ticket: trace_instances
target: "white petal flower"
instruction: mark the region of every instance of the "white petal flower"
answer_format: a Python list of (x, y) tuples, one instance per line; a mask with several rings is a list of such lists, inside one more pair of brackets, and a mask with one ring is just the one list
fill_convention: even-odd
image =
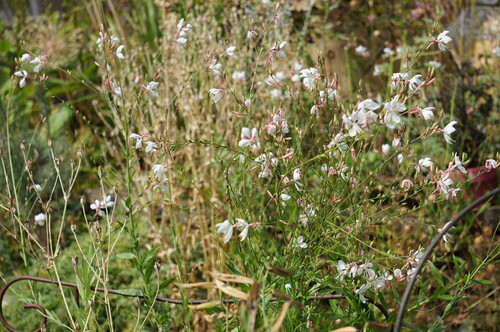
[(386, 155), (390, 152), (391, 146), (388, 144), (383, 144), (382, 147), (382, 152), (385, 156)]
[(160, 183), (153, 186), (153, 190), (159, 190), (164, 193), (168, 193), (169, 188), (167, 184), (169, 180), (166, 178), (162, 180), (161, 181)]
[(248, 235), (248, 233), (250, 225), (244, 220), (239, 218), (235, 218), (235, 220), (238, 222), (232, 227), (236, 227), (243, 228), (239, 235), (240, 239), (240, 241), (244, 241)]
[(40, 226), (44, 226), (46, 221), (46, 215), (43, 213), (38, 213), (34, 218), (36, 224)]
[(152, 81), (148, 83), (148, 84), (145, 88), (150, 94), (153, 98), (158, 98), (159, 96), (157, 91), (158, 85), (159, 87), (159, 82), (153, 81)]
[(279, 196), (281, 196), (282, 203), (281, 203), (284, 208), (286, 205), (286, 201), (290, 200), (291, 196), (287, 194), (283, 193)]
[(222, 66), (223, 65), (219, 63), (218, 64), (217, 59), (213, 59), (212, 63), (211, 63), (208, 68), (210, 72), (211, 70), (213, 74), (217, 76), (222, 76), (221, 70)]
[(409, 80), (408, 84), (410, 91), (413, 91), (416, 90), (423, 82), (419, 79), (423, 76), (421, 75), (415, 75)]
[(300, 71), (300, 77), (303, 78), (303, 83), (306, 88), (310, 90), (314, 89), (315, 85), (315, 82), (320, 79), (320, 74), (317, 69), (313, 68), (308, 68), (310, 69), (304, 69)]
[(453, 141), (450, 135), (456, 130), (454, 127), (454, 125), (458, 122), (456, 121), (452, 121), (444, 127), (441, 131), (442, 131), (445, 139), (448, 144), (452, 144), (453, 142)]
[(297, 248), (304, 249), (308, 247), (308, 244), (304, 242), (303, 236), (299, 236), (298, 238), (293, 239), (293, 241), (292, 242), (294, 247)]
[(145, 152), (155, 153), (158, 149), (158, 147), (156, 143), (151, 141), (148, 141), (144, 144), (146, 144)]
[(212, 99), (212, 102), (215, 104), (219, 102), (223, 95), (224, 91), (223, 89), (217, 89), (213, 88), (209, 90), (209, 94)]
[(27, 53), (24, 53), (19, 60), (21, 62), (27, 62), (31, 59), (31, 55)]
[(130, 139), (131, 138), (136, 140), (135, 149), (138, 149), (142, 147), (142, 141), (143, 137), (137, 134), (133, 133), (130, 135)]
[(429, 157), (425, 157), (427, 158), (420, 159), (417, 165), (415, 165), (415, 167), (418, 174), (421, 170), (423, 171), (427, 171), (429, 167), (430, 167), (434, 164), (433, 163)]
[(122, 52), (125, 46), (124, 45), (120, 45), (117, 49), (115, 53), (115, 54), (119, 60), (124, 60), (126, 58), (123, 54)]
[(154, 173), (156, 177), (156, 178), (160, 179), (163, 175), (166, 169), (166, 167), (162, 165), (158, 164), (157, 164), (152, 167), (153, 174)]
[(34, 64), (35, 65), (34, 69), (33, 69), (35, 73), (38, 73), (44, 65), (45, 64), (41, 57), (35, 57), (31, 62), (30, 60), (30, 64)]
[(28, 76), (28, 75), (27, 71), (23, 70), (22, 71), (18, 71), (14, 73), (15, 76), (20, 77), (21, 77), (21, 80), (19, 82), (19, 87), (22, 88), (24, 87), (26, 83), (26, 79)]
[(261, 147), (259, 138), (258, 137), (258, 132), (256, 128), (253, 128), (250, 132), (250, 129), (245, 127), (246, 128), (242, 128), (241, 137), (241, 139), (238, 143), (239, 147), (244, 148), (250, 146), (253, 150), (257, 150)]
[(422, 115), (425, 120), (429, 120), (433, 118), (434, 116), (433, 110), (435, 110), (435, 108), (433, 107), (427, 107), (423, 109), (422, 108), (421, 113)]
[(448, 36), (449, 32), (450, 31), (443, 31), (443, 32), (438, 35), (438, 36), (433, 42), (437, 43), (440, 50), (443, 51), (447, 50), (447, 48), (446, 44), (453, 40)]
[(466, 169), (464, 168), (461, 160), (457, 153), (455, 153), (454, 156), (454, 162), (455, 166), (459, 169), (459, 171), (465, 174), (467, 173)]
[(229, 242), (232, 236), (233, 232), (233, 226), (229, 220), (225, 220), (223, 223), (219, 223), (215, 225), (216, 229), (216, 233), (223, 233), (224, 235), (224, 241), (225, 243)]
[(246, 38), (249, 39), (253, 39), (257, 37), (258, 35), (258, 33), (256, 31), (250, 30), (247, 33)]
[(224, 53), (226, 55), (232, 58), (237, 58), (237, 55), (233, 52), (237, 49), (236, 48), (235, 46), (231, 46), (229, 47), (228, 47)]

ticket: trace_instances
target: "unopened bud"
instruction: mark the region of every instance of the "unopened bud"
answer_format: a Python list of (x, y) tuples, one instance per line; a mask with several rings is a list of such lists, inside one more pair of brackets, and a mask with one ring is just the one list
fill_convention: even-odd
[(79, 159), (82, 159), (83, 157), (83, 153), (81, 149), (79, 148), (77, 151), (77, 155)]
[(23, 140), (20, 144), (20, 147), (23, 152), (26, 150), (26, 141)]
[(156, 271), (160, 271), (161, 269), (161, 263), (158, 261), (156, 261), (154, 265), (154, 267)]
[(134, 306), (138, 309), (140, 308), (140, 298), (136, 296), (135, 298), (134, 296), (133, 302)]
[(76, 256), (72, 256), (71, 261), (74, 267), (76, 267), (78, 263), (78, 256), (74, 255)]
[(50, 140), (49, 138), (48, 143), (49, 148), (52, 148), (53, 146), (53, 142), (51, 138)]
[(76, 231), (76, 225), (73, 223), (71, 223), (70, 227), (72, 232), (75, 233)]

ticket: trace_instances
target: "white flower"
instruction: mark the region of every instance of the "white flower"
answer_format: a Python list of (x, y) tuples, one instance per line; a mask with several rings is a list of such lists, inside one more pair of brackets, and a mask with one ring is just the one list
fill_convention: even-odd
[(292, 287), (291, 284), (288, 283), (284, 285), (286, 292), (290, 292)]
[(319, 80), (320, 76), (320, 74), (317, 69), (313, 68), (308, 68), (310, 69), (304, 69), (300, 71), (300, 77), (303, 78), (303, 83), (306, 88), (310, 90), (312, 90), (313, 89), (315, 85), (315, 81)]
[(282, 203), (281, 203), (284, 208), (286, 205), (286, 201), (290, 200), (291, 196), (287, 194), (283, 193), (282, 192), (281, 197)]
[(142, 147), (142, 142), (143, 136), (133, 133), (129, 137), (136, 140), (135, 149), (138, 149)]
[(388, 129), (392, 130), (398, 125), (401, 123), (401, 119), (399, 115), (399, 113), (403, 112), (406, 110), (406, 106), (398, 101), (399, 97), (400, 96), (395, 96), (390, 102), (386, 103), (385, 104), (384, 109), (386, 112), (384, 116), (384, 121)]
[(303, 225), (303, 227), (306, 227), (309, 220), (309, 219), (313, 219), (316, 215), (316, 212), (311, 204), (308, 204), (305, 209), (304, 212), (304, 214), (302, 214), (299, 216), (299, 220)]
[(256, 128), (253, 128), (250, 132), (250, 129), (245, 127), (246, 128), (242, 128), (241, 139), (239, 142), (239, 147), (244, 148), (250, 146), (253, 150), (257, 150), (261, 147), (259, 138), (258, 137), (258, 132)]
[(410, 91), (413, 91), (416, 90), (423, 82), (419, 79), (423, 76), (421, 75), (415, 75), (409, 80), (408, 84)]
[(401, 144), (401, 139), (397, 137), (394, 137), (392, 141), (392, 147), (396, 148), (400, 146)]
[(111, 82), (111, 88), (114, 94), (118, 96), (122, 96), (122, 91), (120, 87), (118, 86), (113, 82)]
[(372, 100), (373, 99), (366, 99), (358, 103), (357, 108), (357, 110), (368, 112), (369, 111), (374, 111), (381, 107), (380, 106), (380, 105)]
[(430, 167), (434, 164), (433, 163), (429, 157), (425, 157), (427, 158), (420, 159), (417, 165), (415, 165), (415, 167), (418, 174), (421, 170), (423, 171), (427, 171), (429, 167)]
[(350, 147), (346, 144), (344, 135), (339, 133), (333, 139), (328, 145), (327, 148), (330, 149), (331, 149), (336, 146), (342, 151), (347, 151), (349, 148)]
[(44, 226), (46, 221), (46, 215), (44, 213), (40, 213), (36, 215), (34, 219), (36, 224), (40, 226)]
[(346, 264), (344, 261), (340, 260), (339, 260), (336, 266), (338, 273), (338, 274), (336, 277), (337, 280), (343, 281), (345, 276), (347, 276), (348, 273), (351, 267), (350, 268), (350, 264)]
[(368, 51), (366, 47), (362, 45), (360, 45), (355, 48), (355, 52), (359, 55), (363, 56), (364, 57), (368, 57), (369, 55)]
[(492, 159), (487, 159), (485, 163), (485, 168), (489, 170), (495, 169), (499, 167), (499, 163), (496, 160)]
[(408, 74), (406, 73), (394, 73), (393, 75), (392, 73), (391, 82), (392, 80), (391, 86), (393, 89), (397, 88), (401, 83), (406, 81), (408, 78)]
[(213, 74), (218, 76), (222, 76), (222, 74), (220, 71), (221, 67), (222, 69), (222, 64), (218, 63), (217, 64), (217, 59), (214, 59), (210, 65), (208, 66), (208, 70), (212, 72)]
[(406, 191), (410, 189), (413, 185), (413, 182), (412, 181), (408, 179), (404, 179), (401, 183), (400, 187)]
[(176, 40), (176, 43), (179, 48), (183, 48), (187, 41), (187, 38), (183, 37), (181, 37)]
[(154, 173), (156, 177), (156, 178), (160, 179), (165, 171), (167, 167), (159, 164), (157, 164), (152, 167), (153, 174)]
[(454, 125), (458, 122), (456, 121), (452, 121), (444, 127), (441, 131), (442, 131), (445, 139), (448, 144), (452, 144), (453, 142), (450, 135), (456, 130), (454, 127)]
[(453, 40), (448, 36), (447, 36), (449, 33), (449, 31), (442, 31), (444, 32), (440, 33), (436, 39), (431, 42), (437, 43), (440, 50), (443, 51), (447, 50), (447, 46), (444, 44), (446, 44)]
[(209, 90), (209, 94), (212, 99), (212, 102), (215, 104), (219, 102), (223, 95), (224, 91), (223, 89), (217, 89), (213, 88)]
[(40, 192), (43, 190), (42, 186), (39, 184), (34, 184), (33, 187), (34, 190), (39, 193)]
[(155, 153), (158, 149), (158, 147), (156, 143), (151, 141), (147, 141), (146, 144), (145, 152)]
[(233, 52), (237, 49), (236, 48), (235, 46), (231, 46), (229, 47), (228, 47), (224, 53), (226, 55), (232, 58), (237, 58), (237, 55)]
[(159, 190), (163, 192), (163, 193), (167, 193), (169, 189), (168, 185), (165, 184), (168, 183), (169, 180), (166, 178), (162, 180), (161, 179), (160, 183), (153, 186), (153, 190), (161, 189)]
[(492, 49), (492, 52), (495, 56), (500, 57), (500, 46), (496, 46), (496, 47)]
[(35, 57), (31, 62), (30, 60), (30, 64), (34, 64), (35, 65), (34, 69), (33, 69), (35, 73), (38, 73), (40, 70), (44, 65), (45, 64), (41, 57)]
[(454, 156), (454, 161), (455, 165), (460, 171), (461, 172), (465, 174), (467, 173), (466, 169), (464, 168), (461, 160), (457, 153), (455, 153)]
[(27, 71), (23, 70), (22, 71), (18, 71), (14, 73), (15, 76), (23, 78), (19, 81), (19, 87), (22, 88), (25, 86), (26, 82), (26, 78), (28, 78), (28, 74)]
[(429, 60), (428, 64), (427, 62), (428, 66), (436, 68), (436, 69), (442, 66), (443, 65), (439, 62), (431, 60), (430, 62)]
[(105, 214), (105, 210), (114, 206), (116, 202), (112, 201), (112, 196), (107, 194), (106, 198), (101, 201), (99, 200), (95, 200), (95, 202), (90, 205), (91, 209), (96, 211), (95, 215), (100, 215), (98, 216), (104, 217), (106, 213)]
[(403, 162), (404, 158), (403, 154), (399, 153), (401, 154), (398, 154), (397, 159), (398, 159), (398, 163), (401, 164)]
[(295, 169), (293, 173), (293, 180), (295, 184), (295, 186), (298, 191), (302, 191), (303, 184), (298, 181), (301, 179), (301, 173), (300, 169)]
[[(452, 239), (453, 236), (450, 233), (449, 235), (449, 231), (455, 228), (456, 227), (453, 227), (449, 228), (447, 233), (445, 233), (442, 237), (443, 241), (447, 242)], [(450, 221), (446, 223), (442, 228), (438, 228), (438, 232), (440, 233), (452, 222)]]
[(235, 81), (243, 81), (245, 78), (246, 72), (244, 71), (234, 71), (232, 74), (232, 79)]
[(282, 58), (286, 57), (286, 53), (285, 53), (284, 49), (287, 44), (287, 41), (280, 42), (282, 43), (276, 42), (275, 44), (271, 50), (272, 51), (276, 52), (278, 57), (282, 57)]
[(379, 65), (375, 65), (374, 68), (373, 72), (373, 76), (378, 76), (384, 72), (380, 67)]
[(249, 39), (253, 39), (257, 37), (258, 35), (258, 33), (256, 31), (250, 30), (247, 33), (246, 38)]
[(122, 52), (125, 46), (124, 45), (120, 45), (117, 49), (115, 53), (116, 57), (120, 60), (124, 60), (126, 58), (123, 54)]
[(239, 235), (240, 239), (240, 241), (244, 241), (248, 235), (249, 227), (252, 225), (250, 225), (244, 220), (239, 218), (235, 218), (236, 222), (237, 221), (239, 222), (232, 227), (236, 227), (243, 228)]
[(31, 59), (31, 55), (27, 53), (24, 53), (19, 60), (21, 62), (27, 62)]
[(427, 108), (421, 109), (421, 113), (423, 117), (425, 120), (429, 120), (433, 118), (434, 116), (433, 110), (435, 110), (435, 108), (433, 107), (425, 107)]
[(394, 55), (394, 51), (389, 47), (385, 47), (383, 50), (383, 57), (386, 58), (390, 57), (390, 56)]
[(157, 90), (158, 85), (159, 87), (159, 82), (153, 81), (152, 81), (148, 83), (148, 84), (145, 88), (150, 94), (153, 98), (158, 98), (159, 96)]
[(292, 242), (295, 248), (304, 249), (308, 247), (308, 244), (304, 242), (303, 236), (299, 236), (298, 238), (294, 238)]
[(183, 48), (184, 44), (186, 44), (187, 40), (186, 35), (190, 32), (192, 27), (191, 24), (187, 23), (188, 24), (184, 25), (184, 18), (182, 18), (177, 25), (177, 28), (176, 35), (178, 38), (176, 39), (176, 43), (179, 48)]
[(328, 88), (326, 91), (320, 91), (320, 97), (323, 103), (324, 102), (326, 101), (325, 97), (326, 95), (328, 100), (333, 100), (337, 99), (338, 95), (338, 91), (332, 88)]
[(441, 175), (441, 178), (436, 181), (436, 190), (440, 192), (441, 192), (447, 196), (451, 189), (451, 185), (453, 185), (453, 181), (449, 178), (449, 173), (445, 172), (444, 171)]
[(383, 144), (382, 147), (382, 153), (385, 155), (387, 155), (390, 151), (391, 146), (388, 144)]
[(233, 226), (229, 220), (225, 220), (223, 223), (219, 223), (215, 225), (216, 229), (216, 233), (223, 233), (224, 235), (224, 243), (225, 243), (229, 242), (233, 233)]

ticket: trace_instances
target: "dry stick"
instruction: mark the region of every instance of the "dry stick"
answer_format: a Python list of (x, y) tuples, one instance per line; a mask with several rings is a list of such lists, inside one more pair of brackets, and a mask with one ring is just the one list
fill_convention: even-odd
[(433, 249), (437, 246), (441, 239), (456, 223), (460, 219), (478, 205), (486, 201), (492, 197), (500, 193), (500, 187), (499, 187), (477, 199), (462, 210), (452, 219), (432, 241), (419, 262), (405, 290), (398, 313), (397, 319), (396, 319), (393, 331), (397, 332), (401, 331), (402, 324), (404, 317), (407, 304), (413, 288), (416, 282), (416, 280), (425, 263), (432, 253)]

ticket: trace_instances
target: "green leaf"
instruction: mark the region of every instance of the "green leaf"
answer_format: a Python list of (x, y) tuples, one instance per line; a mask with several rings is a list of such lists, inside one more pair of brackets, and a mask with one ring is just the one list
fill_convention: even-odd
[(438, 296), (438, 299), (448, 301), (452, 301), (455, 297), (454, 295), (448, 294), (443, 294)]
[(136, 258), (136, 257), (133, 253), (129, 252), (125, 252), (127, 253), (120, 253), (115, 256), (121, 259), (128, 259), (128, 260)]
[(472, 279), (473, 282), (484, 285), (490, 285), (494, 284), (494, 282), (490, 280), (486, 280)]
[(123, 295), (136, 296), (143, 296), (143, 292), (141, 290), (135, 289), (124, 289), (122, 290), (117, 290), (118, 293)]
[(429, 261), (429, 264), (434, 275), (438, 283), (441, 287), (445, 287), (442, 277), (439, 270), (433, 263)]
[(148, 263), (148, 261), (152, 259), (156, 254), (158, 250), (160, 247), (160, 245), (157, 245), (152, 248), (152, 249), (147, 252), (143, 259), (143, 263)]
[(161, 282), (159, 288), (162, 289), (166, 287), (176, 280), (176, 277), (172, 277), (172, 278), (167, 279)]
[(422, 330), (415, 326), (409, 323), (405, 322), (402, 323), (403, 327), (405, 327), (413, 331), (421, 332)]

